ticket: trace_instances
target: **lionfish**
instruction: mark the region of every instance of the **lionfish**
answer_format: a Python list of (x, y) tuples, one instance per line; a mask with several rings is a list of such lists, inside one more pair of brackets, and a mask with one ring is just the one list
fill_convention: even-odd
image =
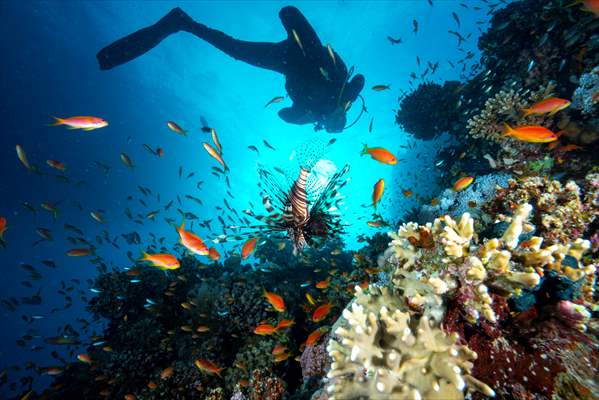
[(338, 192), (350, 180), (344, 178), (349, 169), (349, 164), (333, 174), (336, 169), (332, 162), (322, 159), (328, 145), (323, 142), (310, 141), (300, 146), (292, 155), (291, 159), (297, 156), (298, 163), (291, 172), (286, 172), (275, 166), (276, 175), (259, 164), (258, 171), (260, 179), (258, 186), (267, 215), (260, 215), (249, 209), (243, 210), (243, 212), (261, 223), (255, 224), (244, 218), (246, 226), (228, 226), (237, 233), (219, 235), (215, 243), (232, 240), (242, 240), (249, 236), (287, 237), (292, 243), (294, 256), (302, 252), (305, 247), (321, 247), (327, 240), (335, 238), (345, 232), (338, 210), (343, 199)]
[(343, 177), (349, 170), (349, 165), (347, 165), (336, 173), (324, 185), (320, 179), (310, 179), (311, 173), (309, 168), (301, 166), (297, 177), (290, 187), (286, 187), (274, 177), (272, 173), (263, 168), (258, 168), (261, 179), (260, 187), (264, 206), (269, 215), (265, 216), (247, 213), (264, 224), (251, 227), (267, 234), (285, 233), (293, 245), (293, 254), (301, 253), (306, 246), (319, 248), (328, 240), (336, 237), (345, 232), (338, 210), (340, 203), (343, 199), (338, 195), (340, 189), (349, 181)]

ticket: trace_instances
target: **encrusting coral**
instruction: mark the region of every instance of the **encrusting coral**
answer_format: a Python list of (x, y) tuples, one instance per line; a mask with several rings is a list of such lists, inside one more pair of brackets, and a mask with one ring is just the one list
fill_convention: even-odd
[(590, 72), (582, 75), (579, 81), (579, 87), (574, 92), (572, 100), (572, 107), (581, 110), (582, 113), (592, 115), (599, 107), (599, 100), (596, 95), (599, 91), (599, 65)]

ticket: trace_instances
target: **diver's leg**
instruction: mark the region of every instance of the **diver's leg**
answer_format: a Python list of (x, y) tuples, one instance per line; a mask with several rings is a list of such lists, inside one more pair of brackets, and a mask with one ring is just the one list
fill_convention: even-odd
[(291, 107), (287, 107), (279, 110), (278, 114), (281, 119), (288, 123), (300, 125), (306, 124), (314, 122), (314, 118), (311, 112), (304, 108), (295, 104)]
[(233, 58), (243, 61), (252, 65), (282, 73), (285, 73), (285, 57), (287, 41), (277, 43), (261, 42), (250, 42), (238, 40), (219, 31), (196, 22), (178, 7), (172, 10), (164, 17), (155, 24), (137, 31), (111, 44), (100, 51), (96, 56), (103, 70), (110, 69), (136, 58), (150, 50), (171, 34), (181, 31), (189, 32), (213, 45)]
[(193, 22), (190, 27), (184, 30), (204, 40), (233, 58), (258, 67), (275, 71), (284, 74), (286, 73), (286, 65), (285, 58), (287, 43), (286, 41), (276, 43), (272, 42), (251, 42), (236, 39), (220, 31), (208, 27), (202, 23)]
[(289, 42), (296, 43), (296, 39), (293, 34), (294, 30), (302, 46), (304, 54), (319, 55), (322, 51), (322, 44), (315, 31), (305, 17), (296, 7), (291, 6), (287, 6), (280, 9), (279, 16), (283, 25), (287, 32)]
[(101, 50), (96, 56), (102, 70), (106, 70), (125, 63), (134, 59), (142, 55), (156, 46), (164, 39), (172, 34), (189, 27), (193, 20), (178, 7), (172, 10), (165, 16), (156, 23), (148, 27), (139, 30), (114, 42)]

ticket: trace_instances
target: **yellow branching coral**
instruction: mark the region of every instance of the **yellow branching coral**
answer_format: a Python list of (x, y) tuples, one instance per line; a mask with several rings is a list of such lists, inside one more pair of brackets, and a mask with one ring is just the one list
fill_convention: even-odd
[(446, 215), (443, 220), (445, 225), (441, 234), (441, 242), (443, 243), (446, 254), (453, 257), (462, 257), (467, 250), (474, 233), (474, 222), (469, 213), (464, 213), (461, 218), (459, 224), (455, 222), (452, 218)]
[[(400, 309), (383, 306), (378, 309), (361, 304), (358, 300), (343, 312), (343, 318), (348, 323), (348, 328), (340, 327), (333, 332), (339, 339), (330, 341), (327, 348), (333, 360), (328, 376), (329, 380), (327, 387), (331, 399), (359, 399), (363, 398), (376, 399), (463, 399), (466, 387), (480, 391), (489, 396), (493, 396), (494, 392), (490, 387), (470, 375), (476, 353), (466, 347), (457, 344), (458, 334), (448, 335), (439, 328), (438, 323), (432, 321), (426, 316), (416, 317)], [(368, 298), (358, 289), (362, 299)]]

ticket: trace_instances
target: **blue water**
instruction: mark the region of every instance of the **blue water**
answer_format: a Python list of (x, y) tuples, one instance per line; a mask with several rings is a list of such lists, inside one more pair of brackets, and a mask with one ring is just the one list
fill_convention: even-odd
[[(106, 244), (98, 246), (96, 253), (110, 266), (121, 268), (131, 265), (125, 253), (130, 249), (136, 257), (153, 235), (166, 237), (166, 247), (176, 244), (177, 234), (163, 219), (168, 216), (180, 222), (175, 206), (166, 214), (162, 207), (177, 196), (189, 194), (203, 199), (203, 208), (186, 199), (182, 208), (204, 219), (214, 218), (213, 226), (218, 227), (216, 206), (223, 206), (226, 184), (211, 174), (211, 167), (219, 165), (202, 149), (202, 141), (210, 142), (209, 134), (201, 132), (200, 116), (204, 116), (219, 134), (235, 199), (226, 199), (238, 212), (248, 207), (249, 200), (259, 206), (257, 163), (284, 165), (297, 145), (312, 138), (338, 139), (327, 156), (338, 168), (350, 163), (350, 182), (342, 191), (346, 197), (342, 217), (349, 225), (344, 239), (348, 248), (358, 249), (357, 236), (376, 232), (364, 223), (369, 219), (372, 187), (379, 178), (387, 180), (386, 191), (379, 211), (392, 223), (417, 202), (400, 194), (404, 188), (429, 197), (439, 190), (433, 156), (443, 142), (415, 142), (393, 122), (399, 94), (407, 90), (410, 72), (424, 71), (426, 61), (441, 62), (433, 81), (461, 78), (446, 60), (455, 62), (464, 56), (447, 30), (457, 28), (450, 13), (459, 12), (463, 33), (474, 33), (462, 49), (476, 51), (480, 13), (476, 17), (452, 1), (436, 1), (433, 8), (424, 0), (391, 2), (316, 1), (294, 2), (315, 28), (324, 44), (329, 42), (346, 63), (367, 77), (363, 93), (369, 113), (342, 134), (314, 133), (311, 125), (297, 126), (284, 123), (277, 115), (278, 108), (292, 104), (289, 99), (264, 109), (265, 102), (284, 93), (284, 76), (238, 62), (186, 32), (171, 36), (145, 56), (110, 71), (100, 71), (94, 54), (111, 42), (159, 19), (177, 4), (196, 20), (243, 40), (280, 41), (286, 36), (277, 14), (285, 2), (131, 2), (0, 2), (1, 85), (4, 97), (0, 107), (2, 126), (0, 153), (0, 215), (8, 218), (7, 248), (0, 251), (0, 298), (31, 296), (39, 287), (44, 301), (38, 306), (21, 306), (14, 312), (0, 309), (0, 371), (29, 360), (43, 366), (58, 364), (49, 357), (52, 345), (34, 353), (28, 350), (69, 322), (77, 327), (76, 317), (88, 318), (76, 287), (72, 308), (51, 314), (50, 310), (66, 303), (57, 292), (62, 281), (91, 279), (98, 273), (88, 258), (68, 258), (64, 252), (74, 247), (66, 239), (65, 222), (81, 228), (90, 242), (106, 228), (111, 237), (136, 230), (143, 237), (141, 246), (128, 246), (119, 238), (120, 250)], [(110, 126), (90, 132), (48, 126), (52, 116), (65, 117), (74, 115), (95, 115), (106, 119)], [(386, 147), (404, 160), (392, 167), (359, 155), (363, 144)], [(155, 221), (145, 220), (144, 225), (135, 224), (124, 216), (124, 207), (130, 207), (134, 214), (162, 209)], [(41, 177), (26, 170), (16, 158), (15, 144), (23, 146), (30, 161), (45, 173)], [(59, 180), (45, 162), (48, 158), (65, 162), (70, 185)], [(20, 285), (29, 275), (19, 264), (31, 264), (44, 275), (29, 288)], [(32, 247), (38, 226), (50, 229), (55, 240)], [(21, 348), (14, 342), (30, 328), (40, 336)], [(177, 136), (165, 126), (170, 119), (189, 131), (188, 137)], [(60, 202), (58, 220), (39, 206), (44, 202)], [(118, 159), (121, 152), (128, 154), (136, 167), (131, 171)], [(161, 159), (143, 149), (143, 144), (165, 149)], [(102, 226), (89, 216), (92, 211), (102, 210), (106, 223)], [(112, 167), (108, 176), (92, 164), (95, 159)], [(376, 84), (391, 84), (391, 90), (376, 93), (369, 88)], [(137, 184), (151, 188), (153, 195), (146, 198), (137, 190)], [(20, 316), (36, 314), (46, 317), (27, 324)], [(25, 200), (37, 208), (35, 216), (20, 205)], [(385, 36), (401, 37), (404, 43), (392, 46)], [(59, 267), (51, 269), (40, 263), (45, 259), (53, 259)], [(419, 34), (412, 33), (412, 19), (419, 20)], [(356, 104), (349, 114), (349, 122), (355, 118), (359, 108)], [(260, 150), (260, 157), (246, 147), (255, 144)], [(261, 144), (264, 138), (277, 149), (273, 151)], [(139, 197), (149, 202), (147, 209), (136, 202)], [(368, 124), (374, 116), (374, 131), (368, 134)], [(41, 377), (35, 385), (43, 387), (49, 380)], [(420, 71), (415, 63), (417, 54), (423, 63)], [(201, 192), (195, 188), (199, 180), (205, 181)], [(238, 250), (239, 244), (216, 248)], [(79, 288), (89, 297), (85, 281)], [(200, 237), (210, 233), (198, 227)], [(179, 166), (183, 167), (183, 178), (178, 177)], [(8, 395), (4, 386), (0, 395)]]

